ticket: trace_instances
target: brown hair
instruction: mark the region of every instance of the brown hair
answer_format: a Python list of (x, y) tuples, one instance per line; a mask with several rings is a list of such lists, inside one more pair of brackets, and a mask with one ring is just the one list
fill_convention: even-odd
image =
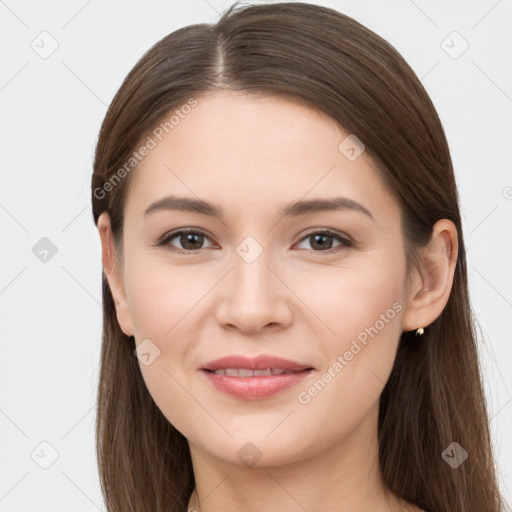
[[(97, 143), (92, 180), (92, 204), (95, 224), (103, 211), (109, 212), (116, 249), (122, 254), (123, 209), (131, 175), (126, 169), (121, 180), (119, 171), (143, 139), (162, 117), (186, 102), (192, 96), (222, 88), (255, 93), (285, 94), (324, 112), (364, 143), (401, 208), (404, 238), (408, 264), (417, 261), (417, 249), (429, 242), (433, 225), (442, 217), (451, 220), (457, 228), (459, 251), (450, 298), (442, 313), (416, 341), (409, 333), (402, 333), (393, 370), (381, 396), (378, 429), (380, 444), (379, 457), (385, 483), (393, 493), (429, 512), (501, 512), (504, 503), (498, 488), (477, 351), (475, 322), (468, 295), (467, 269), (457, 190), (447, 141), (436, 110), (417, 76), (392, 45), (354, 20), (332, 9), (300, 2), (242, 6), (234, 3), (216, 24), (199, 24), (178, 29), (154, 45), (138, 62), (125, 79), (107, 111)], [(168, 422), (155, 404), (143, 380), (132, 339), (121, 332), (108, 282), (103, 274), (103, 337), (99, 383), (96, 435), (100, 480), (108, 512), (184, 511), (195, 483), (187, 439)], [(442, 459), (441, 454), (455, 440), (470, 454), (466, 461), (455, 470)]]

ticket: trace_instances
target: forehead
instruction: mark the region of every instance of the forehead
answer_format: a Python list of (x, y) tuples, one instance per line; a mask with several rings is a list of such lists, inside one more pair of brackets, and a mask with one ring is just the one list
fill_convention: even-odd
[[(350, 135), (330, 117), (294, 98), (272, 95), (259, 95), (228, 91), (219, 91), (195, 97), (195, 106), (178, 113), (173, 124), (160, 124), (160, 131), (149, 133), (155, 145), (142, 160), (133, 172), (128, 201), (140, 213), (151, 202), (168, 194), (177, 194), (212, 199), (217, 203), (227, 204), (238, 201), (239, 205), (264, 207), (275, 203), (279, 206), (306, 196), (323, 197), (346, 196), (365, 205), (371, 205), (375, 208), (396, 208), (371, 158), (364, 150), (355, 160), (349, 160), (339, 146)], [(171, 117), (172, 113), (164, 117), (164, 122)]]

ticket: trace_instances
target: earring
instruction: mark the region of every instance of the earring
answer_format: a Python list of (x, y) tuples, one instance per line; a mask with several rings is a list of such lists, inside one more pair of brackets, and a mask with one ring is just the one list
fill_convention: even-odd
[(416, 331), (415, 336), (420, 336), (424, 334), (424, 328), (418, 328)]

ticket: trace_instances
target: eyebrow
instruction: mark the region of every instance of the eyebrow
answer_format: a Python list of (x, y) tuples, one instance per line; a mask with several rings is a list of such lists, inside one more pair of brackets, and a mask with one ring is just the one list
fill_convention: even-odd
[[(329, 199), (324, 199), (302, 200), (285, 205), (281, 212), (282, 217), (294, 217), (302, 215), (327, 211), (341, 211), (345, 210), (363, 213), (375, 222), (375, 218), (367, 208), (351, 199), (343, 197), (336, 197)], [(212, 204), (200, 199), (172, 196), (167, 196), (152, 203), (143, 213), (144, 217), (153, 212), (165, 210), (170, 210), (183, 211), (201, 214), (221, 219), (225, 218), (224, 217), (222, 210), (219, 206)]]

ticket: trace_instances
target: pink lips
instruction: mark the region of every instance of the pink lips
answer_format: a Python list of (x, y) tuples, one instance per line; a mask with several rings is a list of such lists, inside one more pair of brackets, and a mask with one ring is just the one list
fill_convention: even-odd
[[(233, 355), (206, 363), (201, 370), (212, 385), (218, 390), (235, 397), (246, 399), (261, 399), (272, 395), (282, 390), (296, 385), (314, 370), (310, 365), (301, 364), (288, 360), (268, 355), (261, 355), (255, 358)], [(247, 376), (218, 375), (215, 370), (231, 369), (266, 370), (270, 368), (282, 370), (292, 373), (283, 373), (278, 375), (258, 376)]]

